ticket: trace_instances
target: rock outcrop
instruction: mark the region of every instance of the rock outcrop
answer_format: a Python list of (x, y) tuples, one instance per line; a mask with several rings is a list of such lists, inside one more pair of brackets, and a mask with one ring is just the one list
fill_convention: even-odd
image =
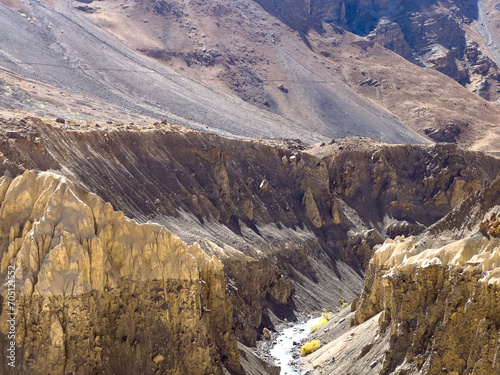
[[(377, 229), (385, 233), (392, 226), (391, 232), (395, 235), (402, 234), (406, 235), (419, 233), (412, 232), (437, 222), (471, 194), (480, 189), (484, 181), (492, 182), (499, 173), (499, 161), (483, 154), (466, 152), (453, 145), (439, 145), (424, 147), (404, 145), (360, 150), (348, 149), (324, 159), (329, 171), (331, 188), (347, 205), (355, 210), (362, 218), (366, 218)], [(393, 220), (400, 223), (404, 221), (414, 226), (399, 225), (401, 232), (397, 233), (398, 226), (393, 226)]]
[[(497, 216), (500, 200), (487, 211), (476, 232), (438, 248), (432, 248), (432, 238), (424, 234), (418, 237), (390, 239), (377, 248), (366, 275), (364, 289), (356, 305), (355, 324), (362, 324), (381, 312), (379, 323), (380, 334), (388, 337), (388, 346), (380, 373), (413, 374), (419, 373), (430, 374), (450, 373), (455, 374), (491, 374), (500, 372), (500, 365), (497, 354), (500, 349), (498, 331), (498, 312), (500, 308), (498, 302), (500, 266), (500, 243), (496, 233), (499, 223)], [(478, 203), (486, 203), (484, 199), (497, 190), (498, 180), (478, 193), (474, 200)], [(467, 210), (467, 204), (457, 207), (450, 217), (456, 212)], [(440, 223), (448, 220), (446, 216)]]
[[(383, 245), (377, 245), (365, 275), (364, 288), (360, 296), (353, 304), (353, 313), (344, 312), (315, 333), (314, 338), (320, 339), (324, 346), (307, 359), (319, 371), (344, 375), (355, 373), (371, 375), (452, 374), (458, 375), (473, 374), (489, 375), (500, 373), (498, 315), (500, 308), (498, 296), (500, 276), (500, 240), (498, 236), (500, 204), (498, 193), (499, 178), (471, 196), (435, 225), (420, 235), (407, 237), (402, 236), (386, 240)], [(452, 230), (453, 224), (458, 217), (467, 217), (463, 227)], [(471, 209), (470, 216), (460, 216)]]
[[(232, 320), (232, 305), (227, 295), (222, 264), (215, 258), (208, 257), (196, 244), (189, 247), (163, 227), (155, 224), (139, 224), (129, 219), (96, 196), (73, 184), (64, 177), (47, 172), (26, 171), (14, 179), (3, 177), (0, 184), (1, 198), (1, 243), (2, 253), (0, 271), (3, 280), (11, 269), (15, 268), (16, 356), (17, 368), (39, 374), (52, 374), (104, 372), (128, 374), (142, 373), (197, 374), (222, 374), (223, 367), (235, 374), (241, 371)], [(6, 348), (9, 312), (7, 308), (7, 289), (4, 285), (1, 297), (1, 346)], [(0, 361), (3, 370), (7, 371), (6, 359), (3, 355)]]
[(369, 40), (379, 44), (395, 52), (409, 60), (413, 60), (413, 53), (405, 38), (400, 26), (397, 23), (393, 22), (386, 17), (381, 17), (376, 26), (366, 37)]
[(497, 239), (489, 240), (481, 234), (452, 243), (439, 249), (418, 250), (413, 239), (399, 239), (394, 242), (387, 242), (375, 252), (365, 284), (365, 290), (358, 302), (355, 320), (359, 325), (381, 311), (380, 329), (391, 338), (389, 350), (384, 359), (382, 374), (397, 373), (413, 373), (440, 374), (445, 367), (449, 373), (466, 374), (490, 374), (500, 372), (500, 366), (496, 354), (499, 349), (497, 319), (499, 308), (498, 303), (499, 243)]

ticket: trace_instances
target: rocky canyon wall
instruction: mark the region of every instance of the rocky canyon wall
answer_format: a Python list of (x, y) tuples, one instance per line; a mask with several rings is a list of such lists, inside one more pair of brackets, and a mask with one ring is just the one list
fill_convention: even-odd
[[(424, 234), (418, 237), (398, 238), (394, 241), (388, 240), (376, 250), (367, 272), (364, 289), (356, 306), (355, 324), (360, 324), (381, 312), (381, 316), (378, 321), (381, 334), (389, 336), (388, 347), (382, 363), (381, 374), (414, 374), (418, 373), (433, 374), (492, 374), (500, 371), (498, 335), (499, 251), (499, 199), (492, 206), (490, 199), (493, 193), (498, 195), (498, 179), (470, 198), (482, 211), (480, 221), (469, 220), (469, 235), (440, 247), (433, 247), (432, 235)], [(460, 212), (467, 211), (469, 204), (462, 204), (437, 224), (441, 227)]]
[[(136, 373), (141, 369), (171, 373), (220, 373), (224, 367), (235, 375), (241, 371), (235, 339), (252, 346), (265, 327), (272, 329), (276, 318), (294, 320), (298, 312), (308, 312), (337, 305), (339, 297), (351, 302), (357, 295), (374, 246), (400, 234), (418, 234), (455, 209), (465, 197), (491, 182), (500, 172), (500, 162), (481, 153), (464, 151), (450, 145), (420, 146), (388, 146), (365, 139), (339, 140), (309, 150), (297, 140), (257, 141), (230, 139), (159, 123), (141, 128), (122, 124), (59, 123), (35, 118), (2, 121), (9, 130), (0, 135), (2, 186), (1, 271), (5, 279), (9, 266), (18, 267), (19, 315), (23, 366), (39, 373), (60, 373), (71, 370)], [(3, 309), (1, 332), (8, 330)], [(5, 305), (7, 289), (2, 290), (2, 309)]]
[[(0, 273), (7, 276), (8, 270), (17, 270), (14, 281), (16, 322), (17, 370), (40, 374), (91, 373), (96, 372), (130, 374), (139, 373), (204, 374), (208, 373), (221, 374), (223, 365), (232, 373), (241, 373), (231, 316), (232, 306), (226, 293), (225, 280), (221, 262), (204, 254), (198, 245), (187, 246), (177, 237), (157, 224), (139, 224), (129, 219), (96, 196), (74, 185), (62, 176), (47, 172), (27, 171), (13, 179), (3, 177), (1, 181), (1, 240), (2, 252)], [(1, 298), (1, 344), (6, 349), (10, 329), (6, 287)], [(0, 362), (5, 372), (9, 368), (3, 355)]]

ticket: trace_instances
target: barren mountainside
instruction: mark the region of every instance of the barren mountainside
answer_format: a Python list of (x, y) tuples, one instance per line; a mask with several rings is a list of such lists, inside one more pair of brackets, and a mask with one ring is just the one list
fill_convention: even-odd
[[(210, 3), (181, 1), (140, 2), (98, 1), (87, 3), (75, 1), (35, 2), (30, 4), (9, 1), (1, 9), (3, 29), (1, 64), (4, 68), (2, 107), (20, 109), (42, 116), (59, 115), (88, 120), (117, 120), (116, 111), (124, 121), (145, 124), (153, 118), (222, 134), (248, 137), (289, 138), (312, 142), (345, 136), (365, 136), (392, 143), (456, 142), (465, 146), (492, 151), (497, 150), (498, 132), (495, 126), (498, 115), (496, 66), (479, 31), (478, 10), (464, 2), (435, 3), (411, 5), (391, 1), (371, 4), (363, 2), (292, 3), (218, 0)], [(405, 33), (391, 31), (391, 22), (405, 22), (415, 16)], [(395, 47), (401, 44), (410, 44), (408, 57)], [(359, 32), (356, 22), (367, 26), (366, 32)], [(343, 21), (342, 8), (348, 17)]]
[[(271, 350), (290, 343), (292, 350), (282, 350), (294, 369), (308, 375), (491, 375), (499, 373), (500, 308), (498, 301), (500, 230), (500, 51), (500, 7), (494, 0), (373, 0), (33, 0), (0, 0), (0, 353), (0, 374), (65, 374), (274, 375), (289, 372)], [(307, 332), (296, 324), (320, 315), (324, 324)], [(318, 349), (308, 354), (298, 336), (307, 333)], [(289, 341), (283, 334), (285, 326), (293, 333)]]

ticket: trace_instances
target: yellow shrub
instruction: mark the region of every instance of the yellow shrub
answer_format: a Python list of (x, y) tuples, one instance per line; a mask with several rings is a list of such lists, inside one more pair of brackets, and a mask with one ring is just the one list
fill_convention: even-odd
[(328, 320), (324, 317), (321, 317), (317, 324), (311, 327), (311, 332), (313, 332), (326, 323), (327, 323)]
[(323, 309), (323, 311), (321, 315), (322, 315), (322, 317), (329, 321), (330, 320), (333, 318), (333, 312), (329, 312), (325, 309)]
[(307, 343), (301, 348), (300, 353), (301, 356), (304, 356), (313, 352), (318, 349), (321, 345), (320, 341), (318, 340), (312, 340), (312, 341)]

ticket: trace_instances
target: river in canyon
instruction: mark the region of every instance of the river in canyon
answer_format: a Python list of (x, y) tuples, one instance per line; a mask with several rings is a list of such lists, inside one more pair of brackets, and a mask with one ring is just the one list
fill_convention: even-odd
[(319, 317), (313, 318), (301, 323), (295, 324), (282, 330), (276, 337), (276, 342), (271, 349), (270, 353), (277, 365), (281, 367), (281, 375), (303, 375), (308, 371), (302, 369), (300, 365), (301, 361), (297, 355), (301, 346), (301, 341), (309, 335), (313, 326), (319, 321)]

